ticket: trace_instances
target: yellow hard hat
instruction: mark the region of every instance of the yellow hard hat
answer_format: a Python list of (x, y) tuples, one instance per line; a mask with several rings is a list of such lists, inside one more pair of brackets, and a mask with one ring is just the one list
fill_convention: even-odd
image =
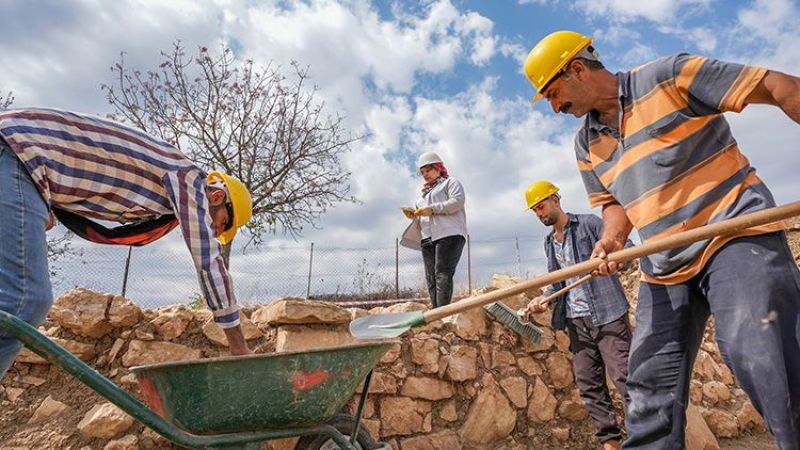
[(543, 180), (532, 182), (525, 191), (525, 196), (528, 207), (529, 210), (559, 191), (559, 188), (550, 182)]
[(592, 38), (573, 31), (557, 31), (543, 38), (529, 53), (524, 64), (524, 71), (526, 76), (536, 90), (536, 96), (531, 100), (533, 104), (542, 98), (542, 90), (561, 70), (571, 59), (592, 43)]
[(224, 245), (230, 243), (240, 227), (245, 225), (252, 219), (252, 201), (251, 196), (246, 186), (238, 179), (234, 177), (218, 171), (213, 171), (208, 175), (207, 184), (212, 185), (221, 181), (228, 195), (227, 201), (230, 206), (233, 213), (232, 222), (232, 226), (219, 235), (217, 239)]

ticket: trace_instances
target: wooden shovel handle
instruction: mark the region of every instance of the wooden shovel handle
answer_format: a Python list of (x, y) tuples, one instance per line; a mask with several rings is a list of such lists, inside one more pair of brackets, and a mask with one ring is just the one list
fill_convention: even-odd
[(583, 283), (593, 278), (593, 274), (588, 274), (583, 277), (559, 290), (541, 300), (541, 304), (545, 304), (550, 302), (574, 288)]
[[(730, 234), (753, 227), (779, 221), (800, 214), (800, 200), (781, 206), (774, 207), (715, 223), (676, 233), (667, 237), (618, 251), (607, 255), (606, 261), (622, 263), (665, 250), (716, 237)], [(598, 257), (524, 281), (512, 286), (483, 294), (424, 312), (423, 317), (427, 323), (505, 298), (571, 278), (584, 275), (598, 269), (603, 260)]]

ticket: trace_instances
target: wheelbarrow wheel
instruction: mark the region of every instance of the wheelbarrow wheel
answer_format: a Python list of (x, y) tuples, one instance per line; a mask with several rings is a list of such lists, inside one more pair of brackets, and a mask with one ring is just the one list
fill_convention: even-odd
[[(338, 450), (339, 446), (331, 439), (327, 436), (321, 435), (316, 435), (312, 436), (305, 436), (300, 439), (295, 446), (295, 450)], [(359, 450), (370, 450), (383, 448), (381, 443), (377, 442), (362, 423), (359, 429), (355, 447)], [(349, 440), (356, 419), (348, 415), (341, 414), (334, 417), (329, 423), (341, 433)]]

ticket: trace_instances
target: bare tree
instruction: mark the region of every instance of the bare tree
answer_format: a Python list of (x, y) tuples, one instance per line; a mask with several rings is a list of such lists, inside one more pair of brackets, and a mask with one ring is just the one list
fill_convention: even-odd
[(188, 54), (178, 41), (169, 53), (161, 52), (163, 59), (157, 69), (144, 72), (125, 66), (124, 53), (111, 69), (115, 76), (114, 86), (103, 84), (102, 89), (116, 112), (115, 117), (132, 124), (175, 145), (205, 170), (220, 169), (240, 178), (249, 188), (253, 197), (254, 219), (248, 226), (256, 244), (265, 232), (274, 232), (279, 228), (293, 236), (298, 236), (306, 225), (315, 226), (321, 214), (338, 202), (355, 202), (349, 194), (349, 173), (342, 167), (341, 158), (357, 138), (345, 132), (342, 117), (323, 114), (323, 104), (314, 100), (317, 87), (308, 87), (309, 69), (293, 61), (290, 77), (286, 77), (271, 63), (265, 68), (258, 68), (252, 60), (237, 61), (229, 48), (222, 46), (220, 54), (214, 55), (205, 47), (200, 47), (196, 58)]
[(10, 91), (4, 96), (0, 96), (0, 111), (8, 109), (9, 106), (13, 103), (15, 99), (12, 92)]

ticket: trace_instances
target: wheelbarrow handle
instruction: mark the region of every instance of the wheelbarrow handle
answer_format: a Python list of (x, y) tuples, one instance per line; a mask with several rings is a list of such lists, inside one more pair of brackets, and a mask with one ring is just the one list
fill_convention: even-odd
[(327, 435), (343, 448), (353, 448), (336, 429), (329, 425), (320, 425), (315, 427), (287, 429), (201, 436), (186, 432), (161, 417), (135, 398), (66, 350), (52, 341), (26, 322), (4, 311), (0, 311), (0, 329), (20, 340), (32, 351), (67, 372), (130, 415), (166, 438), (184, 447), (200, 449), (231, 448), (239, 444), (241, 449), (260, 448), (257, 444), (247, 445), (268, 440), (309, 435)]
[(687, 244), (730, 234), (753, 227), (779, 221), (800, 214), (800, 200), (781, 206), (773, 207), (715, 223), (676, 233), (670, 236), (628, 248), (609, 254), (606, 259), (595, 258), (536, 277), (506, 288), (500, 289), (427, 311), (422, 316), (425, 323), (429, 323), (451, 315), (484, 305), (534, 289), (593, 272), (604, 262), (613, 262), (622, 263), (665, 250), (679, 247)]

